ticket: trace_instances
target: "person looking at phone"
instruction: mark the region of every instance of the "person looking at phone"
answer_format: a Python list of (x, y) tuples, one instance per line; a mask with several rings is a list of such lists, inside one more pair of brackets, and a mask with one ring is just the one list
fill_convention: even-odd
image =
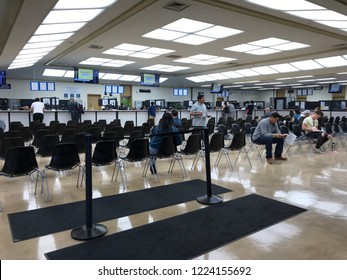
[[(280, 116), (277, 112), (273, 112), (269, 117), (264, 119), (259, 122), (252, 136), (252, 141), (258, 144), (265, 145), (266, 151), (266, 157), (268, 164), (273, 164), (276, 160), (283, 161), (287, 160), (287, 158), (282, 156), (283, 149), (284, 145), (284, 138), (288, 135), (284, 134), (281, 134), (277, 123), (280, 117)], [(275, 152), (273, 158), (272, 147), (272, 143), (276, 143)]]
[(302, 125), (302, 129), (305, 133), (307, 137), (314, 139), (316, 139), (316, 144), (314, 150), (317, 153), (322, 154), (323, 152), (322, 148), (323, 144), (327, 142), (332, 137), (320, 129), (319, 128), (319, 121), (318, 121), (322, 116), (322, 112), (318, 110), (317, 110), (310, 116), (306, 117), (303, 121)]
[(193, 127), (205, 127), (207, 123), (207, 117), (208, 119), (207, 113), (207, 109), (205, 103), (204, 105), (205, 99), (204, 94), (200, 93), (199, 93), (197, 97), (197, 102), (193, 104), (193, 105), (190, 110), (190, 115), (193, 117), (192, 124)]

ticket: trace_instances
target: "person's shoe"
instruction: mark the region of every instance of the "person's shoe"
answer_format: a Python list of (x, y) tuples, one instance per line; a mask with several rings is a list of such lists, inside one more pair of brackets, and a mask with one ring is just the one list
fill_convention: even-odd
[(271, 164), (275, 163), (275, 159), (273, 158), (268, 158), (267, 161), (267, 163)]
[(314, 148), (314, 152), (318, 154), (323, 154), (324, 153), (321, 149), (317, 148)]
[(275, 157), (275, 160), (284, 161), (288, 160), (287, 159), (287, 157), (281, 157), (283, 156), (279, 157)]

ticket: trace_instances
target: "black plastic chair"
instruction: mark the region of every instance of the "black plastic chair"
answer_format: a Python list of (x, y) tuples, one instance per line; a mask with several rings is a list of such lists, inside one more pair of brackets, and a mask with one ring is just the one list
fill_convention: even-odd
[(224, 133), (220, 132), (217, 132), (213, 134), (210, 141), (210, 152), (213, 153), (218, 153), (214, 166), (217, 167), (218, 167), (221, 157), (224, 155), (226, 159), (229, 169), (230, 170), (232, 170), (233, 169), (231, 161), (229, 157), (228, 158), (228, 153), (225, 149), (224, 151)]
[(47, 175), (49, 169), (56, 172), (61, 172), (70, 171), (78, 167), (78, 174), (76, 186), (77, 188), (78, 186), (80, 174), (81, 169), (80, 160), (77, 147), (75, 143), (60, 143), (56, 145), (52, 155), (50, 163), (46, 165), (42, 173), (43, 177), (43, 181), (46, 181), (47, 197), (50, 199), (48, 184), (48, 180)]
[[(117, 164), (117, 158), (116, 145), (116, 141), (112, 140), (101, 140), (96, 143), (93, 153), (91, 161), (92, 165), (98, 167), (114, 164), (113, 173), (112, 171), (111, 183), (113, 180)], [(85, 168), (83, 168), (83, 171), (81, 181), (81, 186), (84, 179)]]
[(85, 137), (86, 133), (82, 132), (84, 133), (77, 133), (74, 135), (73, 142), (76, 143), (78, 149), (78, 153), (85, 153), (86, 149), (85, 141)]
[(181, 149), (176, 153), (171, 162), (169, 168), (169, 172), (171, 173), (173, 169), (175, 162), (178, 161), (184, 178), (186, 178), (187, 174), (184, 166), (183, 161), (182, 155), (195, 155), (195, 157), (193, 161), (192, 168), (195, 166), (195, 162), (198, 158), (198, 154), (200, 150), (200, 144), (201, 146), (200, 139), (200, 134), (191, 134), (188, 138), (186, 142), (186, 144), (183, 149)]
[(129, 138), (125, 146), (125, 147), (129, 149), (132, 143), (135, 139), (138, 139), (143, 137), (143, 134), (142, 129), (140, 130), (133, 130), (130, 134)]
[(51, 131), (49, 129), (45, 128), (41, 129), (39, 129), (35, 132), (33, 140), (32, 145), (36, 147), (39, 147), (40, 143), (41, 140), (44, 135), (52, 134), (51, 133)]
[(38, 149), (39, 150), (35, 153), (38, 155), (44, 157), (48, 156), (52, 156), (55, 147), (59, 142), (59, 135), (57, 134), (50, 134), (42, 136)]
[(130, 147), (128, 154), (124, 156), (125, 155), (119, 155), (119, 160), (117, 165), (117, 169), (115, 181), (117, 181), (118, 173), (120, 173), (123, 185), (123, 188), (126, 189), (127, 187), (127, 181), (125, 167), (125, 161), (130, 162), (137, 162), (146, 161), (143, 171), (142, 176), (145, 177), (145, 171), (148, 163), (149, 157), (149, 142), (147, 138), (138, 138), (133, 141)]
[(229, 146), (226, 147), (226, 149), (233, 151), (238, 151), (238, 153), (235, 161), (235, 165), (242, 151), (244, 151), (249, 163), (251, 168), (252, 168), (252, 166), (248, 153), (247, 149), (245, 148), (246, 144), (246, 140), (245, 133), (244, 131), (240, 131), (235, 133), (233, 138)]
[(42, 172), (39, 170), (37, 160), (36, 160), (34, 148), (31, 146), (20, 146), (18, 147), (13, 147), (8, 150), (5, 160), (4, 166), (0, 172), (0, 176), (10, 177), (8, 178), (23, 176), (30, 176), (35, 173), (37, 173), (36, 177), (36, 181), (35, 190), (36, 191), (39, 176), (42, 180)]
[(101, 139), (101, 131), (102, 131), (100, 123), (99, 125), (92, 124), (94, 125), (88, 127), (86, 130), (86, 134), (91, 134), (92, 136), (92, 143), (95, 143)]
[(132, 121), (126, 121), (124, 125), (124, 135), (126, 136), (130, 136), (131, 133), (134, 127), (134, 122)]
[(20, 133), (20, 137), (24, 137), (23, 138), (25, 142), (29, 142), (33, 140), (33, 138), (30, 127), (28, 126), (21, 126), (23, 127), (19, 127), (18, 129)]
[(65, 128), (62, 135), (60, 142), (63, 143), (67, 143), (74, 142), (74, 137), (76, 133), (76, 128)]
[(24, 139), (21, 137), (5, 137), (1, 140), (0, 153), (0, 158), (5, 159), (10, 148), (17, 147), (25, 146)]

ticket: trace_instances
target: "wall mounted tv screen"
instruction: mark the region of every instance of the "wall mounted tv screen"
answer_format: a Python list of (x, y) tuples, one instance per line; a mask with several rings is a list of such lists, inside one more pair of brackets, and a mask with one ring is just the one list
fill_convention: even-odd
[(75, 68), (74, 71), (74, 82), (81, 83), (89, 83), (98, 84), (99, 82), (99, 70), (93, 69)]
[(0, 86), (6, 85), (6, 71), (0, 70)]
[(222, 93), (223, 91), (223, 86), (224, 85), (220, 84), (213, 83), (211, 86), (210, 93), (217, 94)]
[(143, 73), (145, 74), (141, 74), (141, 85), (150, 86), (154, 86), (159, 87), (160, 85), (160, 76), (159, 74), (155, 74)]
[(338, 84), (330, 84), (328, 90), (329, 93), (342, 93), (343, 87), (342, 85)]

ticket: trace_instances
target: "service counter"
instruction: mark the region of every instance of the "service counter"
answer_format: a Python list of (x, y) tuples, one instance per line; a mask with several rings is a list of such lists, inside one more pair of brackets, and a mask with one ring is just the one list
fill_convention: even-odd
[[(132, 120), (136, 126), (141, 126), (148, 118), (148, 114), (146, 110), (87, 110), (81, 116), (81, 120), (91, 120), (92, 123), (104, 118), (108, 124), (115, 119), (120, 119), (123, 126), (126, 120)], [(16, 110), (5, 110), (0, 112), (0, 118), (6, 123), (6, 130), (8, 130), (9, 122), (18, 121), (22, 122), (24, 126), (28, 126), (32, 118), (32, 113), (28, 111)], [(67, 123), (71, 118), (70, 112), (65, 110), (59, 110), (55, 111), (45, 111), (44, 116), (44, 122), (47, 126), (51, 121), (56, 120), (63, 123)], [(347, 111), (322, 111), (327, 117), (347, 116)], [(216, 123), (222, 115), (222, 110), (208, 110), (208, 114), (212, 117), (215, 117)], [(190, 110), (179, 110), (179, 118), (190, 118)], [(237, 110), (236, 115), (236, 119), (239, 118), (245, 119), (245, 110)], [(155, 119), (155, 124), (157, 124), (166, 110), (157, 111), (157, 115)], [(258, 116), (259, 118), (264, 114), (264, 110), (254, 110), (253, 117)], [(283, 110), (278, 110), (279, 114), (284, 116), (290, 114), (290, 110), (287, 109)]]

